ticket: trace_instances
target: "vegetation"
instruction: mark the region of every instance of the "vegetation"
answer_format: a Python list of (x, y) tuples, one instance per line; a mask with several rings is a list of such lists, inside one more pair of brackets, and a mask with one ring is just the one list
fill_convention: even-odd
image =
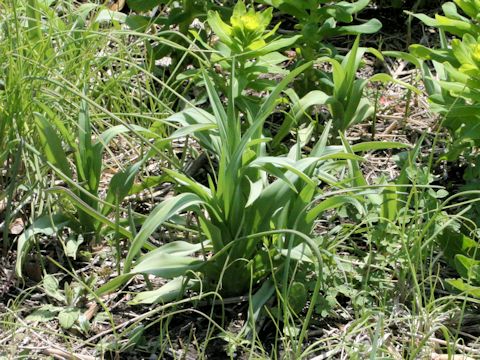
[[(0, 225), (0, 358), (50, 358), (73, 359), (117, 358), (200, 359), (215, 358), (290, 359), (363, 358), (426, 359), (471, 359), (480, 357), (477, 325), (480, 315), (479, 193), (480, 49), (479, 0), (456, 0), (452, 2), (279, 0), (237, 1), (194, 1), (133, 0), (121, 1), (8, 0), (0, 4)], [(396, 17), (385, 22), (392, 10)]]

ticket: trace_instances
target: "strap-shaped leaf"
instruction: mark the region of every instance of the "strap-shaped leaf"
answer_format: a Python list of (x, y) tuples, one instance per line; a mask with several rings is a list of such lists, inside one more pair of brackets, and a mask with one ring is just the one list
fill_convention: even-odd
[(174, 241), (161, 246), (149, 252), (143, 256), (137, 261), (137, 265), (143, 262), (148, 261), (152, 258), (156, 258), (160, 256), (172, 255), (177, 256), (188, 256), (201, 251), (208, 251), (212, 248), (210, 241), (208, 240), (200, 243), (194, 244), (184, 241)]
[(110, 181), (109, 187), (107, 193), (105, 200), (106, 204), (102, 207), (102, 215), (107, 216), (112, 209), (114, 205), (118, 204), (129, 194), (132, 187), (134, 183), (135, 178), (142, 165), (145, 161), (139, 161), (114, 175)]
[(152, 212), (145, 221), (142, 227), (139, 231), (137, 235), (133, 240), (125, 260), (124, 272), (127, 273), (129, 272), (134, 259), (139, 253), (151, 234), (168, 219), (182, 211), (196, 205), (202, 204), (203, 202), (196, 194), (186, 193), (166, 200), (159, 204)]
[[(128, 238), (131, 238), (132, 236), (131, 232), (120, 226), (120, 227), (108, 218), (100, 213), (100, 212), (93, 208), (73, 192), (69, 189), (63, 187), (57, 186), (46, 190), (51, 193), (60, 193), (67, 196), (74, 206), (80, 211), (84, 214), (89, 216), (93, 220), (103, 224), (111, 228), (119, 231), (119, 233)], [(87, 194), (81, 193), (83, 195)], [(87, 198), (87, 196), (84, 197)]]
[(352, 196), (333, 196), (323, 201), (309, 211), (306, 219), (307, 223), (313, 223), (314, 220), (317, 219), (320, 214), (328, 210), (335, 209), (344, 205), (349, 204), (354, 205), (357, 210), (360, 214), (364, 214), (365, 211), (358, 199)]
[(71, 171), (69, 163), (65, 154), (65, 150), (62, 145), (61, 141), (56, 132), (49, 122), (44, 116), (40, 114), (36, 114), (36, 121), (37, 127), (39, 131), (39, 136), (44, 152), (46, 158), (50, 162), (57, 168), (65, 175), (70, 178), (73, 178)]
[(149, 257), (145, 260), (141, 261), (132, 269), (132, 273), (136, 273), (153, 275), (168, 279), (184, 275), (186, 272), (198, 269), (204, 262), (198, 258), (187, 256), (180, 256), (169, 254), (161, 254), (154, 257)]
[(131, 305), (146, 304), (150, 304), (167, 303), (175, 300), (182, 296), (186, 290), (190, 289), (195, 286), (199, 282), (192, 280), (187, 280), (183, 277), (177, 277), (159, 288), (155, 290), (142, 292), (136, 295), (129, 303)]

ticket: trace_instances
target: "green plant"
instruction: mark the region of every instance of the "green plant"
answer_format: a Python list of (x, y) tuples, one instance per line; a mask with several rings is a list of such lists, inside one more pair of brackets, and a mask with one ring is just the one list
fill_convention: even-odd
[[(174, 116), (171, 120), (180, 122), (184, 127), (182, 131), (193, 131), (201, 144), (218, 158), (219, 166), (216, 177), (209, 180), (208, 188), (177, 172), (165, 170), (184, 189), (181, 194), (160, 204), (147, 220), (132, 243), (125, 262), (124, 275), (99, 289), (99, 293), (111, 290), (137, 273), (153, 274), (174, 280), (157, 290), (138, 294), (134, 302), (148, 302), (169, 301), (183, 293), (188, 288), (199, 288), (199, 279), (207, 289), (219, 287), (222, 293), (228, 295), (243, 294), (260, 280), (264, 281), (273, 272), (283, 271), (287, 273), (292, 251), (300, 252), (318, 214), (327, 209), (334, 208), (349, 202), (361, 207), (356, 197), (344, 196), (325, 200), (314, 207), (314, 201), (318, 195), (317, 182), (311, 177), (316, 173), (322, 174), (321, 167), (331, 159), (360, 159), (356, 156), (336, 151), (332, 153), (326, 149), (329, 126), (309, 157), (302, 157), (299, 149), (295, 149), (286, 157), (266, 157), (262, 131), (263, 123), (272, 111), (280, 92), (292, 78), (307, 67), (303, 66), (290, 73), (275, 89), (256, 114), (245, 114), (250, 124), (245, 133), (241, 134), (239, 114), (231, 101), (226, 113), (208, 77), (204, 77), (214, 114), (193, 107)], [(189, 209), (196, 214), (206, 240), (196, 244), (180, 242), (169, 243), (154, 250), (141, 257), (133, 264), (150, 234), (167, 219), (184, 209)], [(201, 259), (189, 255), (201, 250), (213, 252), (209, 259)], [(306, 242), (315, 255), (316, 247), (313, 242)], [(312, 260), (319, 266), (320, 260), (314, 255)], [(201, 273), (200, 278), (192, 277), (193, 272)], [(268, 176), (275, 176), (277, 180), (270, 182)], [(271, 296), (273, 288), (269, 289), (267, 299)]]
[[(89, 2), (80, 6), (64, 4), (66, 13), (60, 16), (50, 2), (29, 1), (17, 5), (5, 4), (7, 21), (2, 21), (1, 48), (9, 60), (1, 68), (4, 91), (0, 91), (0, 112), (5, 120), (0, 127), (6, 131), (2, 137), (2, 160), (7, 162), (5, 175), (0, 181), (7, 181), (8, 188), (0, 190), (0, 198), (8, 196), (7, 210), (2, 225), (4, 250), (10, 247), (9, 221), (20, 218), (31, 224), (17, 240), (18, 257), (17, 272), (21, 274), (22, 266), (36, 235), (52, 235), (65, 228), (73, 232), (61, 238), (67, 255), (74, 258), (80, 242), (89, 247), (100, 238), (100, 232), (114, 234), (117, 241), (132, 234), (123, 227), (120, 205), (123, 198), (145, 188), (131, 188), (136, 174), (143, 164), (146, 151), (139, 150), (137, 163), (123, 166), (115, 160), (118, 171), (111, 181), (104, 197), (100, 196), (104, 189), (99, 185), (109, 176), (103, 169), (107, 153), (112, 154), (106, 145), (121, 134), (124, 142), (135, 149), (137, 140), (129, 136), (134, 133), (145, 144), (149, 142), (140, 133), (148, 133), (151, 139), (157, 139), (166, 129), (148, 107), (153, 102), (153, 110), (161, 115), (167, 105), (157, 99), (155, 93), (149, 92), (149, 75), (142, 82), (135, 78), (140, 71), (133, 66), (132, 56), (138, 52), (136, 44), (128, 41), (128, 49), (122, 33), (116, 32), (116, 24), (107, 25), (102, 18), (108, 15), (103, 8)], [(155, 122), (155, 133), (147, 131), (135, 123), (148, 127)], [(115, 53), (120, 59), (109, 53), (112, 42), (116, 44)], [(94, 109), (92, 119), (89, 114), (88, 106)], [(17, 17), (30, 20), (21, 24)], [(82, 92), (89, 91), (89, 98)], [(9, 142), (4, 149), (3, 141)]]
[(283, 39), (279, 37), (277, 39), (269, 40), (276, 32), (280, 25), (279, 23), (270, 31), (266, 33), (268, 27), (272, 19), (273, 13), (273, 8), (269, 8), (258, 12), (251, 6), (248, 11), (243, 1), (239, 1), (235, 6), (230, 21), (231, 25), (225, 24), (217, 11), (209, 11), (207, 20), (209, 24), (214, 32), (219, 38), (224, 47), (226, 46), (231, 51), (226, 51), (219, 47), (222, 55), (227, 58), (233, 56), (237, 56), (240, 64), (244, 63), (244, 58), (249, 59), (264, 55), (282, 48), (290, 46), (298, 40), (299, 36)]
[[(0, 70), (0, 132), (0, 163), (4, 171), (0, 177), (0, 201), (7, 201), (4, 220), (0, 227), (3, 229), (3, 247), (4, 253), (11, 245), (8, 236), (9, 223), (20, 213), (31, 195), (30, 190), (19, 192), (18, 188), (27, 183), (25, 162), (22, 158), (25, 142), (36, 141), (33, 135), (32, 116), (35, 107), (31, 101), (38, 96), (40, 86), (37, 80), (41, 78), (48, 78), (54, 68), (68, 68), (68, 74), (75, 77), (82, 71), (82, 67), (72, 67), (70, 62), (82, 53), (82, 47), (89, 43), (82, 32), (88, 12), (84, 11), (88, 5), (82, 7), (61, 18), (49, 7), (49, 3), (32, 0), (19, 2), (14, 5), (7, 3), (2, 8), (3, 16), (0, 22), (1, 33), (0, 37), (3, 60)], [(62, 43), (63, 47), (57, 50), (53, 44), (53, 38)], [(22, 206), (13, 206), (16, 199)], [(97, 25), (93, 23), (92, 28)]]
[[(479, 241), (475, 239), (477, 235), (477, 231), (470, 231), (460, 223), (456, 222), (445, 229), (439, 237), (438, 242), (450, 266), (456, 270), (460, 277), (456, 279), (446, 279), (447, 284), (456, 289), (468, 295), (478, 298), (480, 298), (480, 262)], [(465, 235), (468, 231), (471, 235)]]
[(373, 75), (370, 79), (357, 79), (357, 73), (362, 64), (362, 59), (367, 51), (382, 59), (382, 55), (375, 49), (359, 47), (359, 37), (357, 37), (350, 52), (340, 62), (330, 57), (322, 57), (316, 60), (316, 64), (329, 63), (332, 67), (332, 73), (318, 72), (320, 90), (313, 90), (300, 99), (293, 90), (287, 92), (293, 105), (291, 112), (276, 135), (273, 142), (274, 146), (278, 146), (290, 131), (292, 127), (298, 124), (301, 119), (305, 117), (309, 108), (315, 105), (327, 106), (333, 123), (333, 134), (343, 133), (354, 124), (361, 123), (372, 115), (374, 111), (374, 107), (364, 94), (364, 89), (369, 82), (393, 82), (400, 83), (411, 91), (418, 92), (415, 88), (408, 84), (394, 79), (389, 75), (381, 73)]
[[(97, 141), (91, 142), (94, 133), (91, 125), (87, 102), (82, 100), (79, 111), (77, 136), (71, 134), (63, 123), (54, 112), (43, 106), (46, 116), (37, 112), (36, 119), (37, 129), (44, 156), (48, 164), (61, 179), (67, 184), (69, 188), (55, 187), (49, 191), (66, 195), (72, 202), (75, 212), (67, 206), (53, 215), (49, 214), (38, 218), (17, 240), (17, 261), (16, 266), (17, 272), (21, 277), (23, 261), (31, 246), (31, 238), (37, 233), (52, 234), (66, 227), (73, 229), (85, 239), (87, 244), (91, 244), (98, 239), (102, 229), (108, 229), (127, 237), (131, 235), (118, 224), (108, 219), (108, 215), (119, 206), (124, 198), (129, 194), (133, 186), (135, 177), (146, 158), (139, 161), (118, 172), (112, 177), (104, 201), (99, 201), (99, 189), (103, 168), (103, 154), (106, 147), (114, 137), (134, 129), (139, 132), (146, 130), (135, 125), (129, 129), (122, 125), (112, 127), (99, 135)], [(67, 153), (72, 154), (77, 179), (74, 182), (74, 172), (71, 168)], [(69, 146), (66, 150), (64, 143)], [(35, 149), (31, 149), (35, 155)]]
[(161, 7), (167, 5), (171, 5), (170, 10), (166, 16), (162, 13), (161, 9), (157, 10), (157, 15), (152, 17), (135, 14), (128, 16), (126, 20), (126, 23), (137, 29), (146, 27), (155, 24), (165, 26), (167, 28), (172, 25), (178, 25), (182, 33), (186, 34), (188, 30), (189, 26), (196, 17), (205, 13), (205, 8), (213, 5), (212, 1), (183, 0), (175, 4), (170, 4), (170, 0), (149, 0), (145, 1), (139, 0), (128, 0), (127, 3), (130, 9), (136, 12), (143, 13), (147, 12), (157, 7)]
[[(437, 14), (434, 19), (423, 14), (412, 14), (427, 25), (440, 29), (440, 48), (430, 48), (418, 44), (409, 46), (410, 54), (391, 52), (384, 53), (403, 58), (414, 64), (422, 73), (432, 109), (442, 115), (441, 125), (449, 130), (451, 137), (446, 153), (442, 158), (449, 161), (457, 161), (462, 154), (468, 163), (475, 164), (478, 160), (474, 150), (480, 143), (480, 133), (478, 125), (480, 124), (480, 94), (478, 90), (480, 83), (480, 29), (478, 22), (480, 2), (475, 0), (456, 0), (442, 5), (444, 15)], [(478, 264), (477, 256), (478, 243), (471, 236), (474, 232), (458, 222), (449, 220), (448, 226), (442, 225), (438, 231), (437, 242), (450, 266), (454, 268), (461, 277), (457, 279), (447, 279), (446, 282), (453, 288), (475, 297), (479, 297)], [(475, 222), (478, 206), (475, 202), (478, 186), (478, 175), (473, 167), (465, 172), (463, 176), (466, 184), (460, 188), (466, 191), (457, 194), (437, 207), (442, 208), (450, 201), (462, 197), (473, 203), (460, 213)], [(447, 38), (447, 34), (454, 36), (451, 40)], [(433, 63), (433, 70), (428, 66)]]
[[(260, 74), (270, 74), (274, 76), (289, 74), (279, 64), (285, 61), (286, 57), (277, 52), (282, 49), (291, 47), (300, 37), (300, 35), (289, 37), (275, 36), (280, 24), (279, 22), (271, 31), (267, 29), (272, 19), (273, 8), (269, 8), (263, 11), (256, 12), (252, 6), (247, 10), (243, 1), (238, 1), (233, 10), (229, 25), (222, 20), (219, 11), (208, 11), (207, 22), (219, 40), (213, 47), (204, 43), (205, 48), (213, 51), (210, 61), (214, 63), (219, 63), (224, 71), (230, 71), (236, 82), (234, 95), (237, 97), (244, 94), (245, 89), (249, 88), (260, 92), (274, 89), (277, 81), (266, 78), (259, 79)], [(215, 76), (215, 83), (221, 86), (227, 92), (224, 80)], [(198, 34), (192, 32), (198, 40)]]
[[(306, 69), (307, 64), (291, 72), (275, 89), (264, 102), (258, 112), (243, 114), (248, 125), (242, 132), (240, 112), (235, 107), (235, 96), (230, 95), (226, 112), (209, 77), (204, 72), (204, 79), (213, 113), (197, 108), (189, 108), (168, 119), (182, 125), (178, 134), (192, 133), (202, 146), (218, 160), (218, 168), (205, 186), (178, 172), (165, 169), (170, 178), (179, 185), (180, 194), (159, 204), (146, 220), (131, 244), (125, 262), (124, 273), (96, 290), (98, 295), (114, 290), (137, 274), (149, 274), (164, 278), (170, 281), (158, 289), (140, 293), (132, 300), (132, 304), (169, 302), (183, 296), (188, 290), (203, 291), (216, 290), (223, 296), (234, 296), (253, 292), (248, 325), (242, 333), (248, 333), (262, 312), (263, 305), (277, 292), (279, 305), (272, 315), (284, 323), (286, 336), (293, 337), (301, 344), (310, 318), (315, 310), (322, 312), (323, 306), (315, 306), (323, 288), (323, 261), (331, 256), (325, 248), (320, 251), (322, 238), (310, 239), (316, 219), (326, 211), (349, 207), (352, 213), (365, 214), (364, 196), (343, 186), (330, 172), (347, 167), (354, 178), (353, 187), (367, 185), (358, 178), (360, 158), (355, 152), (400, 146), (393, 143), (360, 144), (350, 147), (346, 141), (343, 147), (327, 147), (332, 122), (327, 123), (323, 133), (309, 154), (303, 154), (299, 143), (285, 156), (268, 156), (263, 129), (265, 121), (275, 107), (279, 94), (294, 77)], [(166, 221), (183, 211), (193, 211), (203, 232), (196, 242), (174, 241), (140, 255), (149, 236)], [(294, 329), (291, 318), (302, 310), (307, 299), (308, 290), (311, 290), (311, 301), (304, 323), (298, 331)], [(341, 188), (341, 193), (331, 195), (320, 187)], [(301, 283), (299, 274), (309, 274), (311, 285)], [(231, 83), (230, 94), (234, 91)]]
[(75, 283), (70, 284), (67, 282), (64, 283), (64, 289), (61, 291), (59, 281), (52, 275), (45, 275), (43, 279), (43, 288), (51, 303), (42, 306), (35, 310), (24, 319), (28, 322), (37, 323), (46, 322), (57, 319), (61, 327), (66, 330), (71, 329), (79, 330), (84, 333), (88, 333), (90, 326), (89, 318), (86, 315), (88, 311), (82, 311), (86, 304), (87, 300), (88, 291), (85, 290), (85, 285), (91, 287), (95, 284), (96, 279), (93, 276), (86, 280), (82, 285)]
[[(189, 47), (190, 43), (187, 37), (190, 27), (194, 20), (198, 18), (202, 18), (207, 11), (212, 8), (225, 9), (217, 5), (211, 0), (206, 1), (196, 0), (185, 0), (174, 2), (167, 0), (150, 0), (146, 1), (138, 0), (128, 0), (127, 3), (129, 8), (135, 12), (125, 17), (124, 21), (133, 31), (140, 32), (150, 32), (157, 36), (162, 36), (161, 41), (156, 41), (152, 39), (146, 39), (145, 43), (146, 45), (147, 55), (145, 59), (148, 67), (152, 72), (156, 72), (155, 61), (163, 58), (169, 56), (171, 62), (175, 65), (181, 61), (185, 56), (185, 48)], [(174, 27), (178, 27), (178, 30), (170, 30)], [(177, 44), (177, 46), (172, 46), (172, 44)]]
[(345, 24), (349, 24), (353, 22), (356, 15), (369, 5), (370, 0), (361, 0), (352, 2), (342, 1), (311, 0), (305, 1), (278, 0), (262, 0), (258, 2), (272, 6), (279, 9), (282, 12), (294, 17), (299, 23), (294, 27), (301, 32), (302, 37), (299, 41), (299, 51), (304, 58), (308, 61), (315, 60), (319, 55), (326, 55), (325, 50), (329, 54), (333, 49), (327, 50), (327, 44), (324, 42), (333, 37), (347, 35), (371, 34), (379, 31), (382, 25), (377, 19), (371, 19), (359, 25), (339, 25), (339, 23)]
[[(412, 14), (428, 26), (437, 27), (440, 31), (440, 48), (433, 49), (417, 44), (409, 46), (410, 54), (394, 52), (385, 52), (385, 54), (403, 58), (411, 62), (421, 70), (427, 92), (432, 105), (432, 110), (441, 114), (443, 118), (442, 125), (447, 128), (452, 136), (452, 141), (445, 156), (446, 160), (456, 160), (468, 147), (477, 146), (480, 139), (480, 132), (478, 127), (480, 114), (479, 107), (480, 94), (478, 88), (480, 77), (478, 52), (480, 48), (480, 28), (477, 24), (477, 19), (480, 3), (473, 1), (459, 1), (443, 3), (442, 8), (445, 15), (437, 14), (434, 19), (422, 14)], [(449, 33), (455, 36), (450, 42), (447, 38), (445, 33)], [(459, 14), (459, 7), (467, 16)], [(429, 63), (433, 64), (433, 70), (429, 67)]]

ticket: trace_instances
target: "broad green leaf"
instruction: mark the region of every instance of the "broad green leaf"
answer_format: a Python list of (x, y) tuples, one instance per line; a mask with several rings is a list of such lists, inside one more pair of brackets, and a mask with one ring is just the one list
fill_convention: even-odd
[(352, 25), (340, 26), (335, 29), (330, 30), (332, 31), (325, 32), (325, 36), (332, 37), (330, 36), (350, 35), (373, 34), (377, 32), (382, 28), (382, 24), (379, 20), (375, 19), (370, 19), (365, 23), (358, 25)]
[(371, 0), (360, 0), (350, 3), (345, 2), (341, 2), (339, 3), (344, 4), (349, 7), (347, 7), (347, 11), (353, 15), (361, 11), (365, 8), (370, 4)]
[(217, 124), (211, 123), (203, 124), (205, 123), (199, 123), (201, 124), (196, 124), (188, 126), (183, 127), (175, 131), (172, 135), (167, 138), (168, 141), (179, 138), (194, 134), (198, 132), (206, 131), (218, 128)]
[(150, 17), (134, 14), (132, 14), (127, 16), (125, 22), (129, 27), (131, 29), (134, 31), (139, 32), (145, 32), (147, 29), (152, 23), (152, 19)]
[(446, 61), (454, 61), (454, 57), (449, 52), (444, 50), (432, 49), (419, 44), (414, 44), (409, 47), (410, 53), (415, 57), (420, 60), (433, 60), (442, 63)]
[(336, 101), (333, 97), (329, 96), (322, 91), (315, 90), (317, 91), (312, 91), (307, 94), (302, 98), (297, 101), (293, 101), (293, 105), (292, 110), (288, 117), (283, 123), (273, 141), (273, 146), (275, 147), (279, 145), (285, 136), (287, 136), (290, 130), (293, 125), (297, 124), (300, 119), (307, 114), (307, 110), (311, 107), (315, 105), (326, 105)]
[[(215, 117), (211, 114), (204, 110), (199, 108), (190, 108), (175, 114), (166, 119), (167, 122), (172, 122), (181, 124), (183, 127), (198, 126), (198, 127), (191, 128), (195, 136), (199, 141), (202, 146), (219, 155), (221, 151), (221, 144), (217, 131), (217, 135), (213, 135), (213, 131), (199, 131), (199, 130), (203, 124), (206, 128), (211, 128), (212, 130), (216, 127), (218, 127)], [(177, 131), (181, 131), (181, 129)]]
[(272, 165), (276, 167), (290, 171), (296, 175), (308, 184), (312, 186), (316, 186), (316, 183), (308, 176), (300, 170), (296, 168), (296, 162), (289, 159), (278, 157), (259, 157), (249, 164), (249, 167), (256, 167), (265, 168), (265, 165)]
[(197, 195), (186, 193), (166, 200), (159, 204), (152, 212), (145, 221), (142, 227), (135, 238), (133, 240), (125, 260), (124, 273), (128, 273), (130, 271), (131, 265), (134, 259), (139, 253), (151, 234), (160, 226), (171, 217), (193, 206), (204, 203)]
[(180, 256), (172, 254), (158, 254), (155, 256), (150, 256), (138, 261), (132, 270), (133, 273), (149, 274), (169, 279), (185, 275), (188, 271), (192, 271), (197, 269), (203, 265), (204, 261), (194, 257), (186, 256)]
[(149, 252), (145, 255), (140, 258), (137, 262), (137, 265), (145, 261), (149, 261), (151, 258), (155, 258), (167, 255), (178, 256), (182, 257), (191, 255), (196, 252), (205, 251), (210, 251), (212, 247), (209, 240), (196, 244), (189, 243), (184, 241), (174, 241), (161, 246), (156, 249)]
[(314, 263), (316, 260), (310, 248), (304, 243), (301, 244), (296, 246), (291, 249), (292, 250), (286, 249), (279, 249), (279, 252), (284, 256), (289, 256), (291, 260), (300, 261), (311, 263)]
[(478, 253), (477, 260), (480, 256), (479, 245), (476, 241), (469, 237), (453, 229), (447, 228), (437, 237), (437, 241), (440, 245), (446, 258), (452, 266), (455, 266), (454, 261), (455, 255), (460, 254), (471, 257)]
[(214, 11), (209, 11), (207, 16), (207, 20), (209, 25), (212, 29), (214, 33), (218, 36), (221, 41), (230, 47), (233, 44), (231, 36), (232, 36), (232, 28), (223, 21), (218, 13)]
[(250, 333), (255, 330), (256, 323), (261, 313), (262, 308), (275, 293), (275, 283), (271, 279), (267, 279), (252, 297), (252, 299), (249, 303), (249, 307), (248, 318), (244, 328), (243, 327), (242, 332), (245, 331), (246, 335)]
[(102, 295), (110, 293), (117, 290), (118, 288), (122, 286), (132, 278), (132, 277), (136, 275), (137, 274), (129, 273), (125, 273), (127, 274), (122, 274), (118, 276), (117, 276), (103, 285), (94, 292), (98, 296), (102, 296)]
[(58, 319), (60, 324), (62, 328), (67, 329), (69, 329), (74, 325), (80, 314), (80, 310), (76, 308), (72, 307), (69, 307), (59, 312), (61, 313), (58, 314)]
[(480, 287), (473, 286), (466, 283), (461, 279), (447, 279), (446, 281), (449, 285), (467, 295), (472, 296), (478, 298), (480, 298)]
[(168, 169), (164, 169), (165, 173), (169, 175), (172, 179), (180, 185), (185, 187), (195, 194), (200, 197), (204, 201), (209, 203), (212, 198), (212, 191), (207, 187), (201, 184), (196, 181), (191, 179), (187, 176), (180, 173), (176, 171)]
[(50, 304), (47, 304), (35, 310), (25, 318), (26, 323), (27, 322), (47, 322), (53, 320), (57, 317), (58, 312), (59, 312), (64, 308), (60, 307), (57, 307)]
[(278, 50), (293, 46), (302, 36), (301, 35), (297, 35), (292, 37), (286, 38), (280, 38), (280, 39), (269, 42), (264, 46), (260, 49), (252, 52), (252, 56), (260, 56), (268, 54), (272, 52), (278, 51)]
[(104, 24), (114, 23), (113, 22), (123, 23), (127, 20), (127, 15), (123, 13), (117, 11), (113, 11), (108, 9), (102, 9), (97, 15), (95, 19), (96, 24), (97, 23)]
[(356, 207), (357, 211), (361, 214), (365, 214), (365, 211), (358, 199), (352, 196), (334, 196), (324, 200), (319, 204), (312, 208), (308, 213), (306, 219), (307, 223), (313, 223), (313, 221), (317, 219), (319, 215), (328, 210), (335, 209), (345, 205), (350, 204)]
[(415, 56), (409, 53), (397, 51), (384, 51), (381, 53), (385, 56), (393, 57), (399, 59), (405, 60), (414, 65), (419, 69), (422, 67), (420, 59), (419, 59)]
[(105, 203), (102, 209), (102, 215), (107, 216), (110, 212), (115, 204), (119, 205), (122, 201), (129, 193), (133, 185), (136, 176), (141, 167), (146, 159), (140, 161), (135, 164), (131, 165), (124, 170), (114, 175), (110, 181), (109, 187), (107, 193), (105, 200), (106, 204)]
[(357, 36), (352, 48), (342, 61), (341, 65), (345, 72), (345, 77), (343, 81), (339, 82), (335, 80), (335, 91), (334, 95), (339, 101), (343, 101), (344, 99), (348, 99), (351, 95), (356, 76), (356, 73), (361, 63), (361, 60), (365, 52), (365, 49), (359, 47), (360, 37), (361, 36)]
[(250, 184), (250, 190), (247, 202), (245, 206), (246, 208), (250, 206), (261, 194), (264, 186), (264, 181), (261, 179), (254, 182), (252, 182), (248, 177), (248, 180)]
[(59, 284), (58, 280), (52, 275), (48, 274), (44, 276), (42, 284), (46, 294), (51, 297), (62, 302), (65, 301), (65, 297), (62, 294), (59, 289)]
[(474, 259), (457, 253), (454, 260), (456, 269), (461, 276), (461, 277), (465, 279), (473, 282), (478, 285), (480, 285), (480, 261)]
[(419, 95), (422, 93), (420, 90), (413, 86), (407, 83), (400, 80), (395, 79), (389, 75), (387, 74), (379, 73), (381, 74), (376, 74), (372, 76), (369, 80), (372, 82), (379, 81), (377, 82), (387, 83), (392, 82), (401, 85)]
[(256, 115), (255, 121), (246, 132), (243, 136), (241, 141), (230, 163), (230, 169), (237, 168), (246, 149), (248, 144), (253, 136), (263, 124), (267, 117), (271, 115), (281, 93), (285, 88), (294, 78), (307, 69), (312, 66), (312, 62), (304, 64), (295, 69), (281, 81), (264, 102)]
[[(469, 21), (467, 17), (462, 16), (458, 13), (457, 8), (454, 3), (450, 2), (447, 2), (442, 5), (442, 9), (444, 13), (447, 17), (452, 19), (459, 20), (467, 22)], [(474, 18), (475, 18), (476, 14), (475, 16), (470, 16)]]
[(197, 283), (193, 280), (187, 281), (182, 277), (178, 277), (170, 281), (158, 289), (150, 291), (145, 291), (138, 294), (128, 303), (132, 305), (145, 304), (150, 304), (167, 303), (175, 300), (182, 296), (184, 292)]
[[(397, 192), (396, 187), (392, 184), (388, 184), (382, 191), (382, 197), (383, 195), (381, 210), (380, 215), (385, 218), (393, 222), (396, 218), (398, 207), (399, 206)], [(389, 187), (388, 185), (393, 185)]]
[(199, 219), (201, 228), (206, 237), (212, 242), (214, 249), (215, 254), (220, 251), (224, 248), (225, 241), (224, 241), (222, 232), (220, 228), (212, 223), (211, 219), (206, 219), (205, 216), (200, 216)]
[(418, 14), (410, 13), (408, 14), (412, 15), (417, 18), (421, 21), (426, 25), (430, 27), (437, 27), (437, 22), (435, 19), (428, 16), (424, 14)]
[[(455, 4), (463, 10), (467, 15), (473, 19), (475, 19), (478, 17), (480, 8), (479, 3), (475, 3), (476, 0), (473, 1), (469, 0), (454, 0)], [(446, 14), (447, 12), (443, 9)]]
[(82, 235), (80, 233), (77, 237), (72, 234), (67, 240), (65, 246), (65, 254), (75, 260), (76, 256), (79, 246), (83, 243), (84, 239)]
[(308, 293), (304, 284), (298, 281), (292, 283), (289, 287), (287, 297), (288, 295), (288, 302), (290, 307), (293, 311), (296, 314), (300, 313), (303, 309), (307, 303)]
[(411, 148), (411, 145), (397, 142), (383, 142), (376, 141), (372, 142), (364, 142), (357, 144), (352, 145), (351, 148), (353, 152), (361, 152), (381, 150)]
[(441, 28), (448, 32), (449, 32), (460, 37), (468, 33), (475, 34), (476, 26), (472, 23), (461, 20), (452, 19), (442, 15), (436, 14), (435, 17), (436, 22), (436, 26)]

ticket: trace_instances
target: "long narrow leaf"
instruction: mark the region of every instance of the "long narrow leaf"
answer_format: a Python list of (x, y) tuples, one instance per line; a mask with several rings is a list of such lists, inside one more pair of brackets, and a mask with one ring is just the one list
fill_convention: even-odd
[(124, 270), (125, 274), (129, 272), (134, 259), (139, 253), (151, 234), (166, 221), (173, 216), (186, 209), (196, 205), (202, 204), (203, 202), (197, 195), (189, 193), (185, 193), (164, 201), (157, 206), (145, 221), (142, 227), (135, 238), (133, 240), (125, 260)]

